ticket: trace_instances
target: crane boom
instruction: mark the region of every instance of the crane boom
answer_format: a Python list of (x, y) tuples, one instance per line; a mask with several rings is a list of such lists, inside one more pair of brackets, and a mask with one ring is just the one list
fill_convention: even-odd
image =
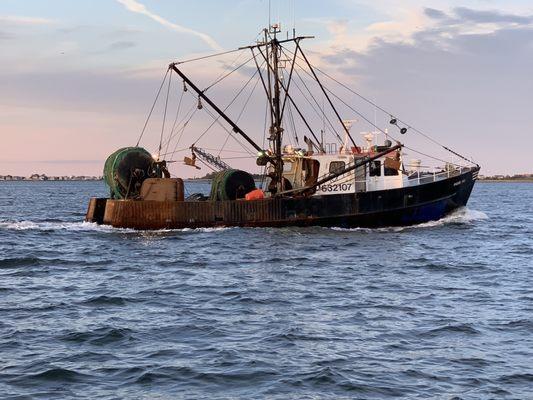
[(226, 170), (231, 168), (228, 164), (221, 160), (220, 157), (215, 156), (209, 153), (204, 149), (193, 146), (190, 147), (191, 151), (200, 159), (214, 168), (220, 171)]

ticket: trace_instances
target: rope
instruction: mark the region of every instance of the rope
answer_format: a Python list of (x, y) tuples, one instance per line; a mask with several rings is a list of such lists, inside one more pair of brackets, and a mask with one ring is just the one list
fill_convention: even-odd
[(442, 146), (443, 148), (451, 153), (464, 160), (470, 163), (475, 164), (478, 168), (479, 166), (479, 164), (475, 162), (474, 161), (467, 158), (452, 150), (445, 146)]
[[(165, 156), (170, 154), (183, 152), (186, 151), (190, 151), (190, 148), (188, 147), (186, 148), (179, 149), (172, 151), (174, 152), (165, 153), (167, 154), (162, 154), (162, 156)], [(172, 160), (169, 162), (173, 162)]]
[[(245, 102), (241, 111), (235, 121), (235, 123), (238, 123), (248, 105), (249, 102), (260, 80), (258, 77), (252, 89), (252, 90), (249, 95)], [(219, 157), (221, 153), (224, 149), (229, 139), (229, 135), (228, 135), (225, 140), (221, 148), (218, 152)]]
[[(181, 129), (170, 136), (168, 140), (168, 145), (172, 139), (179, 133), (180, 135), (172, 152), (163, 154), (163, 156), (172, 155), (172, 160), (176, 152), (180, 152), (176, 150), (176, 149), (182, 137), (186, 127), (193, 117), (198, 110), (194, 103), (193, 105), (187, 114), (182, 120), (179, 125), (186, 119), (188, 114), (194, 109), (191, 115), (183, 125)], [(204, 110), (215, 120), (202, 134), (194, 143), (198, 142), (211, 128), (216, 123), (218, 123), (233, 137), (228, 129), (219, 122), (220, 116), (216, 117), (206, 109)], [(257, 70), (243, 87), (226, 107), (224, 110), (225, 111), (232, 105), (248, 85), (252, 81), (254, 77), (257, 73)], [(243, 148), (246, 152), (246, 154), (251, 154), (250, 151), (239, 142), (237, 141)], [(256, 83), (254, 87), (258, 86), (256, 81)]]
[(296, 145), (299, 145), (299, 138), (297, 132), (296, 126), (294, 118), (292, 111), (292, 107), (290, 103), (287, 106), (288, 110), (288, 114), (289, 124), (288, 124), (291, 128)]
[(224, 157), (220, 159), (225, 160), (230, 160), (245, 159), (249, 159), (256, 158), (256, 156), (254, 155), (250, 155), (248, 156), (230, 157)]
[(219, 118), (214, 116), (211, 111), (210, 111), (207, 109), (204, 110), (216, 121), (213, 121), (223, 128), (226, 132), (230, 134), (233, 139), (249, 154), (254, 154), (254, 152), (245, 147), (240, 141), (235, 138), (230, 130), (218, 120)]
[(155, 99), (153, 103), (150, 111), (144, 125), (140, 135), (136, 144), (136, 147), (138, 147), (141, 140), (145, 132), (147, 126), (152, 114), (155, 107), (160, 94), (168, 75), (170, 70), (170, 69), (171, 68), (167, 69), (162, 82), (160, 86)]
[[(300, 80), (311, 97), (321, 113), (319, 113), (305, 95), (299, 86), (294, 82), (300, 92), (311, 106), (317, 115), (321, 118), (327, 120), (328, 124), (335, 135), (341, 144), (344, 143), (342, 139), (339, 135), (337, 131), (330, 120), (327, 116), (324, 110), (313, 95), (308, 86), (303, 79), (296, 68), (293, 69), (296, 75)], [(294, 60), (294, 65), (298, 67), (309, 76), (311, 76), (314, 81), (315, 79), (313, 76), (295, 61)], [(282, 51), (286, 58), (290, 58), (290, 56), (284, 51), (282, 46)]]
[[(360, 117), (363, 119), (374, 128), (376, 129), (387, 136), (391, 137), (397, 141), (400, 141), (395, 136), (391, 134), (386, 132), (373, 122), (370, 120), (357, 110), (344, 101), (344, 100), (335, 94), (334, 92), (324, 85), (323, 84), (324, 89), (347, 107), (354, 112)], [(303, 69), (297, 62), (296, 64), (300, 68), (309, 76), (311, 76), (311, 74)], [(331, 128), (331, 124), (330, 122), (330, 126)]]
[(223, 52), (213, 54), (204, 56), (176, 62), (176, 65), (178, 65), (193, 62), (211, 58), (220, 56), (240, 51), (243, 51), (243, 49), (233, 49), (235, 50), (231, 50)]
[[(199, 57), (181, 61), (177, 61), (176, 64), (177, 65), (193, 62), (211, 58), (218, 57), (223, 55), (230, 54), (235, 52), (247, 50), (247, 48), (237, 48), (239, 49), (235, 49), (217, 53), (209, 55)], [(259, 36), (261, 35), (263, 31), (260, 31), (259, 33), (253, 41), (256, 41)]]
[[(324, 89), (347, 107), (354, 112), (368, 123), (373, 127), (381, 132), (386, 135), (390, 136), (394, 138), (394, 136), (389, 133), (387, 133), (357, 110), (351, 106), (338, 96), (331, 90), (323, 84)], [(307, 74), (307, 75), (312, 77), (312, 75), (304, 69), (297, 63), (295, 64)], [(330, 122), (330, 126), (331, 128), (331, 124)], [(397, 140), (396, 137), (395, 140)]]
[[(250, 78), (234, 97), (231, 101), (223, 110), (223, 112), (226, 112), (229, 107), (233, 104), (248, 85), (257, 74), (256, 70), (253, 75)], [(197, 143), (198, 141), (202, 139), (215, 124), (216, 123), (218, 123), (221, 117), (220, 114), (217, 118), (213, 117), (215, 120), (209, 126), (193, 143)], [(206, 109), (205, 109), (208, 113), (210, 112)]]
[(263, 133), (262, 144), (262, 148), (265, 148), (266, 135), (267, 129), (268, 117), (270, 113), (271, 106), (269, 101), (267, 98), (266, 103), (266, 105), (264, 123)]
[[(336, 79), (330, 75), (323, 71), (317, 67), (313, 66), (313, 68), (321, 73), (350, 92), (384, 113), (389, 115), (392, 117), (394, 114), (384, 109), (374, 102), (359, 93)], [(478, 164), (471, 160), (452, 150), (448, 147), (439, 142), (415, 127), (400, 119), (396, 118), (398, 122), (402, 123), (409, 129), (419, 134), (435, 144), (441, 147), (445, 150), (455, 155), (468, 162), (479, 166)], [(297, 57), (301, 58), (300, 56)]]
[(180, 134), (176, 143), (174, 147), (174, 151), (171, 154), (171, 159), (172, 161), (176, 152), (176, 149), (184, 133), (186, 128), (198, 110), (195, 106), (194, 108), (190, 114), (190, 116), (187, 121), (185, 121), (181, 129), (180, 130)]
[(220, 78), (218, 79), (202, 91), (204, 92), (208, 91), (208, 90), (222, 81), (241, 68), (245, 65), (249, 63), (250, 61), (254, 59), (254, 57), (251, 57), (237, 67), (230, 71)]
[[(295, 144), (298, 145), (299, 143), (296, 126), (295, 123), (294, 118), (292, 113), (291, 102), (287, 102), (289, 103), (283, 103), (286, 104), (288, 115), (288, 120), (287, 127), (291, 129), (292, 137), (295, 140)], [(284, 81), (288, 80), (285, 77), (285, 73), (283, 73)], [(286, 96), (284, 101), (288, 100)]]
[(166, 120), (170, 90), (171, 84), (172, 74), (170, 74), (169, 77), (168, 82), (167, 93), (165, 102), (164, 113), (162, 124), (161, 132), (158, 150), (158, 162), (161, 154), (163, 138)]
[(200, 158), (197, 158), (197, 160), (209, 168), (214, 172), (219, 172), (215, 169), (210, 165), (204, 161)]
[(296, 69), (295, 70), (296, 76), (298, 77), (305, 87), (314, 101), (318, 108), (319, 108), (320, 112), (319, 112), (307, 97), (303, 91), (298, 84), (294, 80), (294, 84), (319, 118), (326, 120), (329, 126), (341, 144), (343, 142), (337, 131), (323, 109), (320, 106), (312, 94), (300, 75)]
[(171, 136), (175, 130), (181, 108), (183, 97), (184, 97), (185, 91), (182, 90), (178, 104), (176, 113), (173, 125), (166, 143), (165, 153), (169, 151), (168, 150), (170, 144), (170, 140)]
[(257, 86), (261, 79), (257, 78), (256, 82), (253, 87), (251, 92), (244, 104), (242, 109), (235, 121), (236, 122), (238, 122), (242, 116), (253, 94), (254, 93)]
[(457, 167), (466, 167), (463, 165), (459, 164), (444, 160), (434, 156), (424, 153), (413, 148), (408, 146), (404, 146), (405, 148), (410, 150), (416, 153), (421, 155), (432, 159), (438, 161), (442, 162), (446, 164), (447, 163), (453, 165)]
[(173, 138), (180, 133), (181, 133), (179, 138), (178, 139), (178, 143), (185, 128), (185, 127), (190, 121), (194, 115), (197, 111), (196, 99), (194, 98), (195, 99), (191, 107), (179, 123), (178, 126), (181, 126), (181, 128), (172, 133), (167, 140), (167, 143), (170, 147), (170, 143)]
[[(249, 152), (234, 150), (228, 150), (224, 149), (226, 150), (222, 150), (226, 153), (247, 154), (249, 154)], [(218, 151), (218, 149), (210, 148), (203, 147), (204, 150), (213, 151)]]
[[(226, 74), (228, 69), (233, 68), (237, 62), (245, 53), (244, 51), (237, 55), (229, 65), (225, 66), (224, 70), (212, 81), (215, 82), (217, 81)], [(215, 84), (216, 83), (212, 83), (211, 86)]]
[[(355, 109), (338, 96), (331, 90), (324, 85), (323, 85), (326, 91), (328, 92), (363, 119), (369, 124), (376, 129), (385, 135), (387, 135), (392, 138), (398, 142), (400, 142), (397, 137), (390, 133), (387, 133), (373, 122), (367, 118), (357, 110)], [(442, 162), (451, 164), (456, 166), (463, 167), (462, 165), (447, 161), (427, 154), (410, 147), (404, 145), (404, 147), (414, 152), (429, 158)], [(446, 147), (438, 144), (446, 150), (468, 162), (475, 164), (470, 160), (453, 151)], [(311, 75), (306, 71), (297, 63), (295, 64), (307, 74)]]
[[(248, 155), (245, 157), (252, 157), (248, 151), (228, 150), (227, 151), (226, 149), (222, 151), (225, 153), (245, 154)], [(190, 151), (190, 147), (185, 147), (187, 148), (176, 149), (173, 153), (178, 153), (188, 151)], [(213, 151), (218, 151), (218, 149), (210, 148), (203, 148), (204, 150)], [(172, 154), (172, 152), (168, 152), (170, 153), (166, 153), (162, 154), (162, 156), (166, 156), (167, 155)]]

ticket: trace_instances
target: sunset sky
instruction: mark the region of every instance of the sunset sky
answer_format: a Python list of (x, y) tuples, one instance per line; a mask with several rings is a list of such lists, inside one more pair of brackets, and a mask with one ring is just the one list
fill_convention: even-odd
[[(236, 48), (253, 42), (260, 30), (268, 24), (269, 0), (204, 0), (200, 1), (140, 0), (0, 0), (0, 175), (11, 174), (28, 175), (34, 172), (65, 175), (80, 174), (100, 175), (105, 157), (118, 148), (135, 144), (168, 62)], [(296, 28), (298, 34), (316, 36), (305, 44), (314, 63), (434, 138), (480, 162), (483, 174), (533, 173), (531, 151), (533, 140), (533, 3), (529, 0), (493, 1), (337, 0), (272, 0), (272, 20), (281, 22), (284, 29)], [(206, 82), (218, 76), (226, 63), (201, 64), (189, 68), (190, 77)], [(251, 108), (251, 121), (242, 123), (250, 130), (256, 121), (259, 132), (263, 127), (263, 112)], [(146, 145), (152, 152), (158, 135), (159, 124), (149, 129)], [(200, 145), (217, 148), (225, 141), (225, 135), (216, 135)], [(197, 173), (180, 164), (173, 164), (173, 173), (185, 176)], [(355, 124), (353, 130), (359, 140), (359, 132), (369, 128)], [(238, 147), (234, 142), (228, 148), (236, 155)], [(259, 143), (263, 133), (250, 133)], [(417, 141), (418, 148), (425, 149), (423, 141)], [(183, 138), (183, 147), (193, 144)], [(402, 138), (409, 142), (409, 134)]]

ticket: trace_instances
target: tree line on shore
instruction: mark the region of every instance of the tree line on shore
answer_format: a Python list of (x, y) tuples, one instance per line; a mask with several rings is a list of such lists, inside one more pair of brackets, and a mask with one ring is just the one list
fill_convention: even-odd
[(513, 175), (500, 175), (484, 176), (480, 175), (478, 180), (503, 181), (533, 181), (533, 174), (517, 174)]
[(62, 181), (81, 181), (79, 180), (88, 181), (96, 181), (104, 179), (100, 176), (73, 176), (75, 175), (68, 176), (48, 176), (45, 174), (33, 174), (27, 177), (23, 176), (9, 175), (0, 175), (0, 181)]

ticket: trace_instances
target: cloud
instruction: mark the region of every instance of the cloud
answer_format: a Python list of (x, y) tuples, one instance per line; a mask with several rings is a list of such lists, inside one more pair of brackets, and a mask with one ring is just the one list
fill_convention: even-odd
[(0, 40), (8, 40), (13, 39), (14, 36), (12, 34), (2, 31), (0, 31)]
[(108, 50), (111, 51), (126, 50), (134, 47), (138, 44), (132, 41), (119, 41), (113, 43), (109, 45)]
[(223, 48), (210, 36), (204, 33), (173, 23), (158, 15), (153, 13), (147, 9), (144, 5), (140, 3), (135, 0), (115, 0), (124, 6), (128, 10), (132, 12), (144, 15), (150, 18), (160, 24), (175, 31), (182, 33), (193, 35), (198, 37), (214, 50), (219, 51)]
[[(375, 38), (368, 48), (358, 51), (353, 48), (340, 49), (322, 58), (337, 77), (344, 76), (345, 80), (401, 118), (411, 122), (418, 128), (451, 147), (474, 156), (487, 173), (514, 173), (532, 169), (527, 149), (519, 144), (531, 142), (529, 132), (533, 131), (533, 122), (529, 120), (530, 97), (533, 87), (530, 77), (533, 66), (533, 26), (529, 23), (530, 17), (474, 10), (454, 9), (447, 13), (438, 10), (430, 11), (436, 22), (413, 34), (408, 42)], [(415, 141), (414, 147), (423, 150), (429, 143), (417, 139), (415, 134), (404, 138), (407, 143)], [(472, 28), (489, 23), (491, 30), (482, 31)], [(355, 105), (356, 98), (353, 105), (361, 110), (364, 104)], [(408, 156), (417, 158), (416, 153)]]
[(528, 26), (533, 24), (533, 15), (520, 15), (505, 13), (495, 10), (480, 10), (463, 7), (455, 7), (449, 14), (441, 10), (430, 8), (424, 8), (424, 15), (429, 18), (432, 22), (438, 26), (444, 26), (448, 27), (455, 26), (463, 29), (470, 29), (470, 31), (477, 29), (490, 29), (494, 30), (506, 26)]
[(56, 30), (59, 31), (57, 32), (64, 34), (70, 34), (74, 33), (81, 32), (84, 30), (92, 28), (88, 25), (76, 25), (74, 26), (63, 27)]
[(95, 51), (91, 54), (94, 54), (99, 55), (109, 53), (122, 51), (130, 49), (135, 47), (139, 44), (133, 41), (115, 41), (110, 44), (103, 49), (96, 51)]
[(153, 97), (155, 84), (153, 78), (141, 77), (133, 77), (125, 71), (106, 72), (97, 70), (91, 71), (86, 70), (56, 71), (50, 68), (25, 72), (15, 71), (11, 72), (5, 71), (0, 71), (0, 82), (2, 82), (2, 90), (0, 94), (0, 104), (23, 107), (44, 108), (58, 110), (83, 110), (87, 112), (105, 112), (112, 110), (117, 114), (130, 112), (144, 114), (146, 106), (144, 99)]
[(425, 8), (424, 10), (424, 14), (430, 18), (440, 20), (448, 18), (448, 15), (444, 12), (443, 11), (431, 8)]
[(360, 51), (364, 51), (373, 41), (376, 37), (383, 38), (394, 41), (409, 41), (412, 35), (428, 23), (428, 17), (423, 14), (421, 10), (402, 7), (394, 12), (392, 18), (380, 21), (376, 21), (367, 26), (363, 29), (359, 29), (357, 20), (318, 18), (306, 19), (307, 22), (323, 25), (328, 31), (330, 35), (330, 39), (320, 43), (314, 47), (317, 52), (329, 54), (338, 50), (349, 49)]
[(54, 24), (56, 21), (49, 19), (36, 17), (20, 16), (0, 16), (0, 22), (13, 24), (26, 25), (45, 25)]
[(533, 16), (521, 16), (512, 14), (508, 14), (497, 11), (476, 10), (463, 7), (454, 8), (454, 12), (458, 18), (464, 21), (468, 21), (478, 23), (512, 23), (522, 25), (526, 25), (533, 22)]

